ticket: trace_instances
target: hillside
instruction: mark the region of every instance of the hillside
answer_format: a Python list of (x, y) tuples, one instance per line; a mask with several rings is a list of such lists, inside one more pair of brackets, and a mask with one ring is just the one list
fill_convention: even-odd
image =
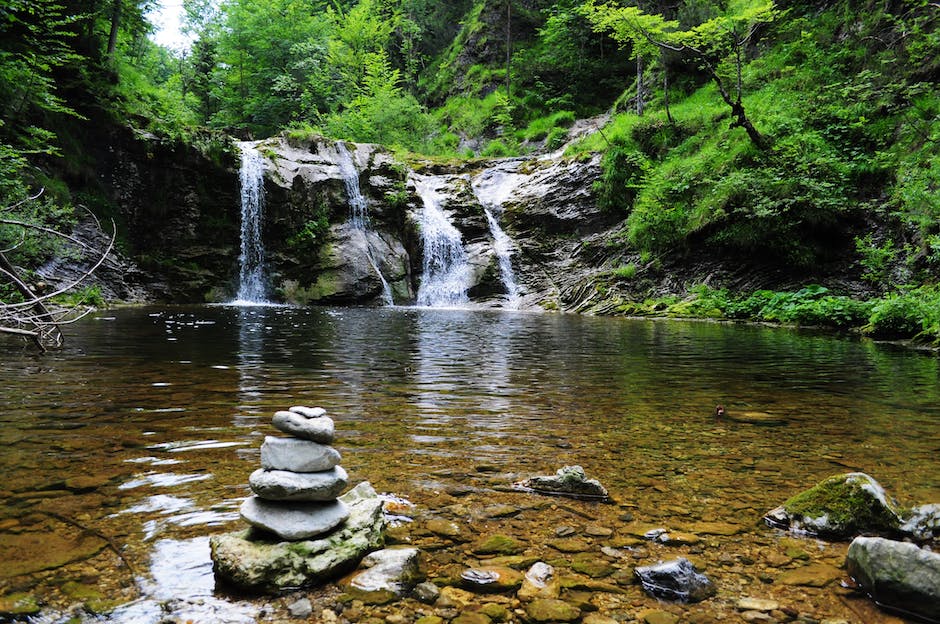
[[(928, 2), (715, 2), (643, 3), (644, 9), (571, 1), (513, 0), (489, 1), (365, 0), (328, 3), (231, 0), (214, 9), (209, 3), (189, 5), (189, 27), (199, 36), (189, 53), (176, 56), (149, 43), (143, 2), (97, 3), (91, 11), (49, 1), (8, 4), (0, 53), (2, 205), (12, 206), (41, 186), (48, 190), (41, 200), (25, 204), (28, 218), (67, 228), (78, 204), (118, 217), (120, 248), (143, 267), (137, 281), (163, 283), (158, 298), (197, 299), (205, 277), (227, 271), (222, 239), (235, 228), (223, 207), (233, 188), (213, 192), (235, 165), (231, 138), (261, 138), (285, 132), (296, 141), (316, 136), (386, 145), (402, 163), (428, 158), (457, 169), (475, 158), (528, 157), (565, 147), (565, 158), (578, 161), (602, 155), (601, 173), (589, 190), (613, 227), (584, 242), (585, 257), (596, 258), (592, 293), (566, 307), (602, 313), (694, 315), (818, 324), (865, 330), (881, 337), (940, 338), (940, 206), (937, 139), (940, 132), (940, 46), (936, 7)], [(14, 252), (14, 260), (29, 272), (57, 253), (37, 243)], [(154, 170), (184, 153), (185, 167), (154, 204), (152, 189), (168, 186)], [(569, 132), (577, 120), (608, 114), (603, 128), (572, 142)], [(142, 181), (122, 185), (121, 168), (135, 170)], [(122, 159), (102, 148), (119, 135)], [(151, 239), (155, 223), (167, 228), (160, 243)], [(20, 234), (8, 228), (3, 234), (9, 243)]]

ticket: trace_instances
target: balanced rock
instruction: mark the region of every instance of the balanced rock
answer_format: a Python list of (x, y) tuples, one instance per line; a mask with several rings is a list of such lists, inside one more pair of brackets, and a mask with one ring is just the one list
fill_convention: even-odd
[(326, 414), (326, 410), (319, 407), (295, 406), (291, 406), (288, 411), (298, 414), (310, 419), (322, 417)]
[(787, 500), (782, 506), (768, 512), (763, 518), (770, 526), (818, 536), (839, 539), (849, 538), (864, 532), (893, 534), (899, 532), (902, 523), (901, 512), (897, 505), (889, 499), (884, 489), (875, 479), (864, 473), (848, 473), (829, 477), (815, 486)]
[(267, 436), (261, 448), (261, 463), (263, 468), (270, 470), (279, 470), (302, 473), (309, 473), (329, 470), (338, 465), (341, 457), (338, 451), (330, 446), (310, 441), (293, 438)]
[(274, 534), (282, 539), (290, 541), (303, 540), (329, 532), (347, 519), (349, 515), (348, 507), (338, 500), (327, 502), (298, 502), (287, 506), (252, 496), (245, 500), (240, 509), (241, 517), (252, 526)]
[(252, 473), (249, 478), (249, 484), (252, 490), (259, 498), (271, 501), (299, 501), (303, 502), (330, 501), (336, 499), (348, 483), (348, 475), (340, 465), (326, 471), (307, 473), (259, 469)]
[[(332, 444), (334, 437), (335, 429), (333, 420), (327, 416), (309, 417), (294, 411), (277, 411), (272, 420), (274, 427), (283, 432), (294, 437), (323, 444)], [(301, 408), (290, 408), (293, 410)]]
[(688, 559), (679, 558), (674, 560), (654, 565), (637, 567), (634, 571), (644, 590), (649, 594), (659, 599), (686, 602), (698, 602), (715, 595), (716, 589), (714, 585), (704, 574), (700, 573)]
[(582, 466), (566, 466), (558, 470), (554, 476), (535, 476), (514, 484), (515, 488), (542, 494), (567, 496), (577, 498), (608, 500), (608, 491), (596, 480), (587, 478)]
[(277, 592), (290, 588), (303, 587), (326, 581), (354, 568), (365, 554), (380, 547), (384, 540), (385, 519), (382, 510), (382, 501), (368, 482), (362, 482), (337, 500), (348, 509), (348, 519), (331, 533), (316, 539), (291, 542), (274, 538), (266, 539), (249, 530), (213, 536), (210, 540), (211, 556), (216, 576), (229, 585), (251, 592)]

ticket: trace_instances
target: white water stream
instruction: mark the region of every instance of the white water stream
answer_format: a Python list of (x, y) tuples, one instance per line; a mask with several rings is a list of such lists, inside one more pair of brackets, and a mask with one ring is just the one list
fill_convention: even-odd
[(486, 170), (471, 181), (471, 185), (476, 196), (484, 208), (485, 213), (494, 242), (494, 250), (497, 256), (500, 272), (501, 280), (506, 291), (506, 307), (513, 309), (519, 308), (520, 298), (520, 290), (513, 270), (511, 261), (515, 246), (512, 240), (500, 226), (499, 219), (502, 215), (504, 202), (509, 198), (513, 190), (524, 176), (511, 169), (492, 168)]
[(391, 288), (381, 271), (375, 259), (369, 237), (371, 232), (368, 214), (368, 202), (362, 194), (359, 179), (359, 173), (356, 167), (352, 156), (343, 142), (337, 142), (336, 147), (339, 158), (337, 162), (346, 188), (350, 212), (350, 225), (363, 236), (367, 255), (370, 264), (381, 282), (383, 294), (383, 300), (386, 305), (394, 305), (394, 300)]
[(433, 177), (414, 177), (417, 192), (423, 203), (423, 208), (419, 214), (419, 222), (424, 248), (422, 277), (417, 296), (417, 305), (429, 307), (455, 307), (466, 305), (469, 301), (467, 293), (470, 280), (470, 270), (466, 251), (463, 246), (461, 234), (448, 218), (441, 207), (442, 197), (432, 183)]
[(241, 220), (239, 270), (239, 285), (236, 299), (233, 303), (239, 305), (265, 304), (264, 249), (261, 232), (264, 207), (264, 188), (263, 183), (264, 159), (260, 152), (249, 142), (238, 143), (241, 154), (241, 163), (239, 175), (241, 194)]

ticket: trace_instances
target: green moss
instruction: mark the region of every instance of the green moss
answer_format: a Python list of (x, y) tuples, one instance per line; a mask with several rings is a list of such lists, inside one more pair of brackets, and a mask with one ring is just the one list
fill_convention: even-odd
[(472, 549), (475, 554), (484, 554), (511, 555), (519, 553), (525, 549), (526, 545), (508, 536), (500, 534), (494, 534), (476, 543)]
[(783, 507), (793, 522), (809, 532), (842, 537), (848, 537), (863, 532), (880, 532), (893, 533), (899, 529), (901, 511), (885, 494), (883, 489), (874, 479), (862, 473), (848, 473), (829, 477), (812, 488), (793, 497), (784, 503)]

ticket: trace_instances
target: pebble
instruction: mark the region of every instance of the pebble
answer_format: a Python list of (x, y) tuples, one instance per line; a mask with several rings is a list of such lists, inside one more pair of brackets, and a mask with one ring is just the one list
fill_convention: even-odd
[(439, 588), (433, 583), (429, 581), (425, 581), (416, 585), (413, 591), (413, 596), (418, 600), (426, 604), (432, 604), (437, 600), (441, 593)]
[(292, 617), (300, 619), (306, 619), (312, 615), (313, 609), (311, 601), (307, 598), (303, 598), (290, 604), (287, 608)]

